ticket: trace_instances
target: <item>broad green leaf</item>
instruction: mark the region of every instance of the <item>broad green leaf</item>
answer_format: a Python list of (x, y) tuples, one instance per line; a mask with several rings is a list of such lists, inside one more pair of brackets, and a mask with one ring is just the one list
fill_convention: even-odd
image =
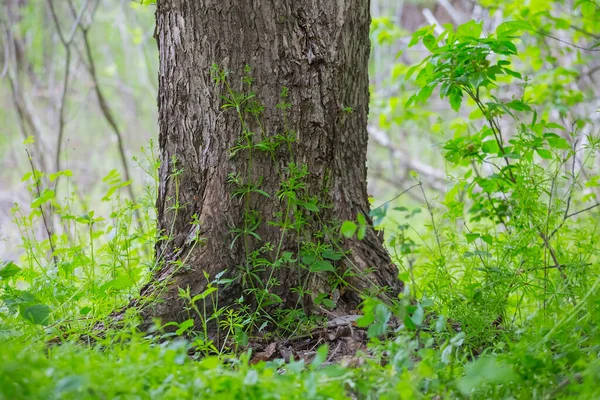
[(428, 50), (432, 52), (434, 52), (437, 48), (437, 42), (436, 38), (432, 35), (427, 35), (422, 39), (423, 43)]
[(479, 233), (467, 233), (466, 235), (467, 243), (471, 243), (477, 239), (481, 236)]
[(331, 262), (327, 260), (320, 260), (315, 262), (309, 267), (310, 272), (335, 272), (335, 269)]
[(353, 236), (357, 229), (357, 224), (352, 221), (348, 221), (347, 219), (342, 225), (340, 229), (340, 233), (345, 237), (347, 238), (351, 238)]
[(47, 325), (49, 321), (49, 318), (51, 310), (47, 305), (43, 304), (37, 304), (30, 306), (22, 306), (20, 310), (21, 316), (32, 323), (38, 325)]
[(482, 150), (484, 153), (491, 154), (497, 154), (500, 150), (500, 148), (496, 140), (489, 140), (482, 143)]
[[(310, 202), (298, 202), (299, 204), (300, 205), (306, 209), (306, 210), (314, 212), (319, 212), (319, 208), (314, 204)], [(267, 196), (268, 198), (268, 195)]]
[(193, 319), (189, 319), (179, 324), (178, 327), (179, 327), (176, 332), (178, 334), (176, 335), (181, 335), (190, 328), (194, 326), (194, 321)]
[(535, 149), (536, 152), (541, 158), (546, 159), (552, 159), (553, 157), (552, 153), (548, 150), (544, 149)]
[(477, 39), (481, 36), (482, 28), (483, 21), (478, 23), (474, 21), (470, 21), (457, 27), (455, 35), (460, 38), (473, 38)]
[(53, 190), (49, 189), (44, 189), (44, 190), (40, 196), (35, 199), (34, 200), (31, 204), (32, 209), (33, 208), (37, 208), (41, 206), (43, 204), (50, 200), (54, 197), (55, 193)]
[(593, 0), (587, 0), (589, 1), (584, 1), (581, 5), (581, 12), (583, 16), (583, 17), (591, 19), (595, 17), (593, 16), (600, 12), (600, 9)]
[(531, 107), (522, 101), (518, 100), (513, 100), (507, 103), (506, 102), (506, 106), (517, 111), (531, 111)]
[(481, 239), (488, 244), (491, 245), (493, 244), (493, 237), (489, 234), (485, 234), (481, 236)]
[(5, 279), (17, 275), (21, 270), (14, 262), (10, 261), (7, 261), (0, 263), (0, 278)]
[(547, 141), (549, 145), (553, 148), (559, 149), (566, 150), (571, 148), (571, 146), (567, 141), (567, 140), (554, 133), (544, 133), (544, 137)]
[(443, 331), (446, 325), (446, 320), (444, 316), (440, 314), (436, 322), (435, 329), (436, 332), (439, 333)]
[(424, 317), (424, 310), (422, 306), (418, 304), (417, 308), (411, 317), (412, 320), (414, 324), (418, 327), (422, 325)]
[(546, 122), (544, 126), (549, 129), (559, 129), (565, 131), (567, 130), (561, 125), (557, 123), (551, 122), (547, 123)]
[(500, 385), (521, 379), (508, 364), (498, 361), (495, 356), (485, 355), (467, 365), (465, 369), (465, 376), (458, 381), (457, 386), (462, 393), (466, 396), (472, 394), (473, 390), (484, 385)]
[(451, 107), (454, 111), (458, 112), (460, 109), (462, 103), (463, 95), (462, 91), (460, 90), (455, 90), (449, 95), (449, 99)]
[(327, 259), (336, 261), (341, 259), (343, 258), (343, 254), (342, 252), (338, 252), (331, 249), (327, 249), (322, 252), (322, 257)]

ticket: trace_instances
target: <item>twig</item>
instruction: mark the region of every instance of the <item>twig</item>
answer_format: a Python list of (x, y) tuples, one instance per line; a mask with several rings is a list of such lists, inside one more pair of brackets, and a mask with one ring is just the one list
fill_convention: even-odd
[(421, 185), (421, 183), (418, 183), (413, 185), (407, 189), (403, 191), (399, 194), (393, 198), (389, 200), (374, 208), (372, 209), (374, 210), (378, 209), (393, 201), (397, 199), (411, 190), (416, 187)]
[(591, 210), (595, 208), (600, 206), (600, 203), (597, 203), (584, 209), (567, 215), (566, 217), (567, 219), (577, 215)]
[(600, 35), (592, 33), (580, 27), (574, 25), (570, 25), (571, 28), (577, 31), (586, 35), (600, 40)]
[(557, 41), (566, 44), (575, 48), (580, 49), (586, 51), (591, 51), (593, 52), (600, 51), (600, 48), (588, 48), (580, 46), (551, 35), (542, 31), (532, 30), (535, 32), (541, 35)]

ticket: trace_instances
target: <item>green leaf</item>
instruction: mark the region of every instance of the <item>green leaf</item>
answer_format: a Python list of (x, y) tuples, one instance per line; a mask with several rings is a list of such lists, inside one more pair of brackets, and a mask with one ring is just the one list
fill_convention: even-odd
[(439, 333), (443, 331), (446, 325), (446, 320), (444, 316), (440, 314), (436, 322), (435, 329), (436, 332)]
[(327, 260), (320, 260), (315, 262), (309, 267), (310, 272), (335, 272), (335, 269), (331, 262)]
[(594, 1), (593, 0), (589, 0), (584, 2), (581, 4), (581, 13), (583, 17), (587, 18), (592, 19), (597, 11), (596, 9), (597, 7)]
[(422, 40), (425, 46), (429, 51), (434, 52), (437, 48), (437, 42), (434, 36), (429, 34), (429, 35), (424, 36)]
[(298, 201), (299, 206), (300, 205), (309, 211), (315, 212), (319, 212), (319, 209), (316, 204), (310, 202), (306, 202)]
[(357, 229), (357, 224), (352, 221), (348, 221), (347, 219), (342, 225), (340, 229), (340, 233), (345, 237), (347, 238), (351, 238), (353, 236)]
[(366, 221), (367, 222), (365, 217), (362, 213), (358, 213), (360, 214), (357, 214), (357, 222), (361, 225), (366, 225)]
[(488, 244), (491, 245), (493, 244), (493, 237), (489, 234), (485, 234), (481, 236), (481, 239)]
[(35, 143), (35, 137), (31, 135), (27, 137), (23, 142), (23, 144), (31, 144)]
[(357, 232), (357, 238), (358, 240), (362, 240), (364, 239), (366, 235), (366, 231), (367, 227), (366, 225), (360, 225)]
[(20, 312), (21, 316), (25, 319), (34, 324), (39, 325), (47, 325), (49, 321), (49, 318), (51, 310), (47, 305), (43, 304), (37, 304), (30, 306), (25, 306), (21, 307)]
[(417, 308), (413, 314), (411, 318), (413, 322), (417, 327), (422, 325), (421, 324), (423, 323), (424, 315), (424, 310), (422, 306), (418, 304)]
[(513, 100), (509, 102), (505, 105), (512, 109), (518, 111), (531, 111), (531, 107), (522, 101), (518, 100)]
[(452, 91), (448, 97), (449, 97), (450, 104), (452, 109), (457, 112), (459, 111), (462, 103), (463, 95), (462, 91), (460, 89), (458, 90)]
[(343, 258), (343, 254), (342, 252), (338, 252), (331, 249), (327, 249), (322, 252), (322, 257), (325, 258), (336, 261), (341, 259)]
[(92, 308), (88, 306), (81, 308), (79, 312), (80, 315), (85, 315), (89, 314), (92, 310)]
[(524, 21), (507, 21), (500, 24), (496, 29), (496, 35), (499, 37), (503, 37), (517, 35), (519, 32), (524, 31), (531, 29), (530, 24)]
[(488, 78), (486, 74), (482, 72), (476, 72), (469, 78), (469, 82), (476, 88), (480, 86), (485, 86), (486, 83), (488, 83)]
[(217, 288), (215, 287), (210, 287), (201, 293), (197, 295), (192, 298), (192, 303), (194, 303), (198, 300), (204, 299), (209, 295), (217, 290)]
[(5, 279), (17, 275), (21, 270), (14, 262), (10, 261), (7, 261), (0, 263), (0, 278)]
[(419, 103), (423, 103), (429, 99), (435, 87), (434, 85), (429, 85), (431, 86), (426, 86), (419, 90), (417, 94), (416, 95), (416, 101)]
[(41, 206), (43, 204), (50, 200), (54, 197), (55, 193), (53, 190), (48, 189), (44, 189), (44, 190), (41, 195), (32, 202), (31, 205), (32, 208), (37, 208)]
[(554, 133), (544, 133), (544, 137), (547, 141), (549, 145), (553, 148), (565, 150), (570, 149), (571, 147), (567, 140)]
[(315, 262), (316, 260), (316, 255), (311, 253), (307, 253), (305, 254), (301, 254), (301, 258), (303, 263), (307, 265), (309, 265)]
[(536, 152), (541, 158), (546, 159), (552, 159), (553, 157), (551, 151), (544, 149), (535, 149)]
[(565, 131), (567, 130), (561, 125), (557, 123), (551, 122), (545, 124), (545, 127), (549, 129), (559, 129)]
[(130, 277), (126, 275), (122, 275), (115, 278), (107, 282), (100, 287), (101, 292), (105, 292), (110, 289), (113, 289), (117, 291), (125, 289), (131, 287), (134, 283)]
[(376, 305), (372, 311), (374, 314), (374, 321), (369, 327), (367, 333), (367, 337), (371, 338), (383, 335), (387, 332), (387, 325), (391, 317), (391, 313), (388, 307), (384, 304), (381, 303)]
[(313, 368), (317, 368), (323, 364), (327, 359), (328, 351), (328, 345), (325, 343), (320, 345), (317, 349), (315, 356), (311, 364)]
[(466, 396), (472, 394), (473, 390), (480, 386), (487, 385), (501, 386), (505, 383), (513, 382), (520, 379), (519, 377), (507, 363), (499, 362), (494, 356), (486, 355), (477, 359), (465, 367), (465, 376), (458, 381), (457, 386), (462, 393)]
[(176, 332), (177, 335), (181, 335), (190, 328), (194, 326), (194, 321), (193, 319), (189, 319), (183, 322), (178, 325), (179, 327)]
[(415, 72), (421, 68), (423, 64), (424, 64), (428, 61), (431, 56), (428, 56), (418, 64), (413, 66), (408, 69), (405, 76), (405, 80), (408, 80)]
[(522, 79), (522, 75), (521, 74), (517, 72), (507, 68), (503, 68), (502, 70), (507, 74), (512, 76), (518, 79)]
[(467, 233), (466, 235), (467, 243), (471, 243), (477, 239), (481, 236), (479, 233)]
[(408, 47), (411, 47), (415, 45), (425, 36), (429, 34), (433, 31), (434, 27), (435, 26), (426, 26), (422, 28), (421, 28), (414, 32), (408, 45)]
[(477, 39), (481, 36), (482, 28), (483, 21), (478, 23), (472, 20), (468, 22), (457, 27), (456, 32), (456, 37), (463, 38), (473, 38)]
[(482, 150), (484, 153), (493, 154), (497, 154), (500, 150), (499, 146), (496, 140), (489, 140), (482, 143)]

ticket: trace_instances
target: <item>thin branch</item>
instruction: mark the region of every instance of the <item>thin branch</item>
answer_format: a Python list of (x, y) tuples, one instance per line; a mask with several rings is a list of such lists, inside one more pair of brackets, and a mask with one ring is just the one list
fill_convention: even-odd
[(600, 203), (597, 203), (584, 209), (567, 215), (565, 218), (567, 219), (577, 215), (591, 210), (595, 208), (600, 206)]
[(574, 25), (570, 25), (571, 28), (581, 33), (594, 38), (600, 40), (600, 35), (589, 32), (584, 29)]
[(577, 45), (554, 36), (542, 31), (532, 30), (535, 32), (541, 35), (557, 41), (568, 45), (572, 47), (586, 51), (591, 51), (593, 52), (600, 51), (600, 48), (588, 48)]
[(68, 35), (66, 38), (63, 34), (59, 24), (57, 15), (55, 11), (53, 0), (47, 0), (51, 13), (54, 22), (60, 39), (64, 46), (66, 47), (70, 46), (75, 37), (76, 32), (78, 28), (81, 23), (83, 16), (89, 4), (89, 0), (85, 0), (80, 10), (76, 15), (74, 23), (73, 23)]
[(399, 194), (393, 198), (389, 200), (374, 208), (372, 209), (374, 210), (378, 209), (384, 206), (397, 199), (408, 192), (414, 188), (421, 185), (420, 181), (419, 183), (413, 185), (407, 189), (403, 191)]

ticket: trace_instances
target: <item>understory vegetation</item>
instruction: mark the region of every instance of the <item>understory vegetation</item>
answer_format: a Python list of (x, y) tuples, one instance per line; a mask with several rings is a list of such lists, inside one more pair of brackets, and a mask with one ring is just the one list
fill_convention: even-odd
[[(190, 318), (184, 322), (156, 321), (148, 331), (139, 331), (139, 306), (152, 299), (139, 299), (140, 290), (162, 264), (160, 243), (177, 241), (168, 231), (157, 232), (155, 202), (157, 197), (159, 160), (152, 140), (134, 159), (147, 184), (125, 179), (114, 169), (98, 183), (104, 190), (94, 212), (74, 181), (76, 171), (49, 173), (34, 168), (22, 177), (33, 199), (29, 205), (15, 204), (11, 211), (23, 251), (18, 260), (0, 262), (0, 399), (183, 399), (187, 398), (376, 399), (589, 399), (600, 398), (600, 164), (598, 86), (582, 89), (574, 86), (590, 69), (576, 69), (591, 63), (600, 48), (600, 6), (595, 1), (576, 1), (575, 15), (558, 15), (540, 5), (482, 4), (505, 20), (490, 31), (482, 22), (425, 26), (409, 34), (387, 18), (374, 18), (371, 37), (379, 47), (401, 42), (403, 53), (419, 48), (419, 59), (403, 62), (400, 53), (389, 62), (391, 98), (372, 94), (371, 118), (385, 131), (428, 129), (433, 132), (434, 157), (444, 172), (444, 193), (435, 192), (426, 171), (410, 170), (409, 186), (401, 191), (390, 188), (372, 200), (370, 220), (361, 214), (353, 221), (321, 221), (320, 211), (330, 206), (304, 194), (305, 167), (291, 161), (280, 169), (281, 186), (271, 194), (261, 187), (261, 177), (229, 175), (230, 194), (245, 205), (244, 226), (231, 227), (231, 245), (262, 241), (256, 232), (261, 223), (282, 229), (280, 243), (265, 243), (239, 267), (245, 291), (233, 307), (205, 307), (232, 279), (205, 275), (209, 288), (197, 295), (181, 287), (179, 295), (187, 303)], [(363, 293), (364, 300), (349, 328), (364, 333), (364, 343), (355, 343), (355, 352), (341, 356), (335, 341), (318, 333), (353, 270), (339, 274), (334, 265), (347, 255), (343, 239), (362, 239), (370, 228), (382, 234), (405, 288), (399, 297), (385, 300), (375, 292)], [(293, 289), (300, 297), (311, 294), (325, 311), (320, 317), (305, 315), (301, 305), (269, 312), (281, 300), (273, 292), (277, 280), (262, 281), (257, 275), (291, 266), (307, 276), (326, 276), (334, 293), (308, 293), (305, 285)], [(214, 83), (227, 89), (221, 108), (261, 126), (262, 104), (253, 95), (251, 65), (241, 74), (214, 66)], [(269, 157), (277, 148), (290, 149), (295, 137), (287, 132), (266, 139), (245, 129), (230, 151), (229, 157)], [(250, 197), (278, 198), (284, 210), (272, 222), (252, 211)], [(285, 120), (288, 89), (283, 87), (277, 107)], [(297, 241), (298, 252), (279, 251), (290, 237)], [(311, 345), (302, 351), (275, 352), (304, 341)], [(186, 241), (202, 247), (201, 228)], [(309, 223), (317, 233), (306, 239), (301, 232)], [(211, 325), (218, 326), (218, 340), (208, 331)], [(131, 201), (130, 186), (135, 186), (138, 197)], [(552, 28), (568, 36), (556, 40)], [(181, 171), (176, 169), (170, 178), (176, 182)], [(35, 139), (27, 139), (23, 147), (33, 146)], [(182, 205), (175, 199), (174, 212)]]

